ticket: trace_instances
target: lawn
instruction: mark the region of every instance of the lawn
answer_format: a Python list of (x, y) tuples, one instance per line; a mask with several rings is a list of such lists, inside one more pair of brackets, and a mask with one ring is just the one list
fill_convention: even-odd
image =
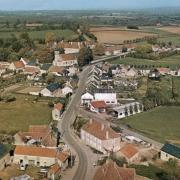
[(122, 64), (138, 66), (147, 66), (162, 67), (166, 67), (177, 68), (175, 67), (179, 66), (180, 62), (180, 55), (173, 55), (175, 56), (168, 57), (158, 60), (141, 59), (140, 59), (129, 57), (124, 58), (120, 59), (116, 59), (111, 61), (112, 64)]
[[(64, 38), (66, 40), (70, 40), (76, 38), (77, 38), (77, 34), (74, 32), (70, 30), (66, 29), (67, 30), (49, 30), (33, 31), (28, 31), (29, 36), (31, 37), (29, 38), (36, 39), (43, 39), (45, 38), (45, 34), (48, 32), (50, 32), (54, 33), (57, 38)], [(13, 31), (15, 32), (0, 32), (0, 38), (10, 38), (11, 36), (11, 34), (16, 34), (14, 35), (18, 36), (22, 33), (24, 32), (17, 32)]]
[(7, 103), (0, 103), (0, 132), (9, 133), (15, 132), (21, 130), (23, 131), (27, 129), (29, 125), (49, 124), (51, 120), (51, 109), (48, 107), (47, 102), (41, 102), (33, 103), (33, 98), (35, 97), (21, 95), (17, 95), (17, 99), (15, 102)]
[(119, 120), (120, 125), (121, 124), (126, 124), (130, 125), (133, 129), (151, 138), (163, 143), (166, 141), (180, 145), (180, 107), (176, 106), (171, 106), (169, 107), (159, 107), (149, 111), (129, 117), (125, 119)]

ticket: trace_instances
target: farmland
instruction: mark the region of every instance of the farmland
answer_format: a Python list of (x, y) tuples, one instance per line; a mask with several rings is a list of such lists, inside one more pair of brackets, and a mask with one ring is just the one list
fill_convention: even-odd
[[(45, 34), (48, 32), (50, 32), (54, 33), (54, 35), (58, 38), (64, 38), (66, 40), (70, 40), (78, 37), (77, 34), (70, 30), (66, 29), (67, 30), (49, 30), (33, 31), (27, 31), (31, 39), (43, 39), (45, 38)], [(0, 32), (0, 38), (4, 39), (9, 38), (12, 36), (13, 33), (17, 38), (22, 32), (20, 31), (11, 31), (9, 32)]]
[(129, 57), (124, 58), (120, 59), (116, 59), (111, 61), (112, 64), (122, 64), (138, 66), (147, 66), (147, 68), (151, 67), (152, 69), (152, 65), (154, 67), (170, 67), (175, 69), (175, 68), (179, 67), (180, 61), (180, 55), (173, 55), (175, 56), (168, 57), (158, 60), (141, 59), (140, 59)]
[(180, 125), (180, 118), (179, 120), (180, 114), (180, 107), (176, 106), (171, 106), (169, 107), (159, 107), (141, 114), (138, 114), (125, 119), (119, 121), (120, 124), (124, 124), (128, 125), (133, 129), (151, 138), (161, 142), (163, 143), (166, 141), (180, 145), (180, 133), (179, 129)]
[(117, 44), (121, 44), (126, 40), (134, 40), (138, 38), (142, 38), (146, 36), (155, 36), (155, 34), (136, 30), (128, 30), (124, 28), (113, 28), (107, 27), (109, 28), (103, 27), (101, 28), (91, 28), (90, 30), (97, 38), (100, 43), (106, 43)]
[(47, 102), (40, 102), (34, 103), (33, 101), (33, 97), (29, 96), (20, 95), (16, 95), (16, 101), (9, 103), (0, 103), (0, 115), (1, 113), (0, 122), (1, 126), (0, 127), (0, 132), (11, 133), (11, 132), (15, 132), (19, 130), (27, 130), (28, 126), (32, 124), (32, 125), (41, 124), (49, 124), (51, 120), (51, 109), (48, 107)]
[(166, 26), (164, 27), (159, 28), (157, 29), (161, 30), (175, 34), (180, 34), (180, 27), (177, 27), (173, 26), (175, 27), (171, 26)]

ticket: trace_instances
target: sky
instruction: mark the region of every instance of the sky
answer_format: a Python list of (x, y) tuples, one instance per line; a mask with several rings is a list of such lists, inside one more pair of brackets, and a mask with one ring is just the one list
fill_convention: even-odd
[(131, 8), (129, 9), (145, 8), (166, 7), (180, 7), (180, 0), (0, 0), (0, 10), (74, 10), (95, 9), (126, 9)]

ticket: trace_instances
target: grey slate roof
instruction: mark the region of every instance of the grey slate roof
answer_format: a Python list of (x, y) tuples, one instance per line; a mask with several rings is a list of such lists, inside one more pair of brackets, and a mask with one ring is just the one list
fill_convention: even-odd
[(50, 84), (46, 87), (49, 91), (53, 92), (58, 89), (63, 87), (59, 84), (57, 83), (52, 83)]
[(175, 157), (179, 159), (180, 159), (180, 148), (174, 145), (167, 143), (161, 148), (161, 152), (162, 151)]

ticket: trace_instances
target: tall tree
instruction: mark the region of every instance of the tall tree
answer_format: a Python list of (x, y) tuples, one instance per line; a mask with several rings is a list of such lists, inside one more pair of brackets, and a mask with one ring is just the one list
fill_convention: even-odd
[(88, 47), (85, 47), (81, 48), (79, 53), (78, 60), (78, 64), (81, 66), (83, 66), (90, 63), (93, 59), (93, 54), (92, 50)]

